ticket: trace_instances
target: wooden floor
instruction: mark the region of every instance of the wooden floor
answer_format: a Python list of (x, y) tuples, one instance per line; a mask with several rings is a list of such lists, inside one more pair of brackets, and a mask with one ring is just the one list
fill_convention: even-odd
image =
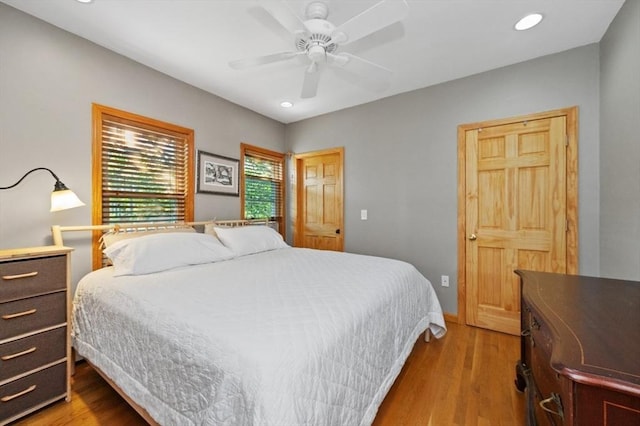
[[(454, 426), (458, 425), (499, 426), (524, 426), (524, 395), (515, 391), (514, 380), (515, 364), (519, 356), (519, 337), (456, 324), (448, 324), (448, 332), (441, 340), (433, 339), (429, 344), (419, 339), (404, 368), (379, 410), (374, 426)], [(59, 402), (18, 422), (13, 426), (72, 426), (121, 425), (134, 426), (147, 424), (85, 363), (79, 363), (72, 384), (72, 399), (71, 403)]]

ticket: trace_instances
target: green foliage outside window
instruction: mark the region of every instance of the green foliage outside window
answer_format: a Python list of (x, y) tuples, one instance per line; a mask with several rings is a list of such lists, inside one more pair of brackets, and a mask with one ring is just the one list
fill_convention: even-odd
[(282, 209), (281, 203), (282, 171), (281, 164), (271, 161), (246, 155), (244, 164), (245, 184), (245, 219), (252, 219), (267, 218), (272, 219), (280, 217)]

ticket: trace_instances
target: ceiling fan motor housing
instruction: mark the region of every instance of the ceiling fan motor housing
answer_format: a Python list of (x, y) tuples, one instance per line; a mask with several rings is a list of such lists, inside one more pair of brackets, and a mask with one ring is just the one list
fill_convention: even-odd
[(332, 53), (338, 48), (337, 44), (332, 42), (331, 35), (335, 30), (335, 26), (331, 23), (323, 19), (317, 18), (311, 19), (304, 22), (305, 27), (309, 30), (309, 34), (296, 39), (296, 47), (298, 51), (306, 52), (309, 59), (315, 62), (324, 61), (326, 58), (326, 53)]

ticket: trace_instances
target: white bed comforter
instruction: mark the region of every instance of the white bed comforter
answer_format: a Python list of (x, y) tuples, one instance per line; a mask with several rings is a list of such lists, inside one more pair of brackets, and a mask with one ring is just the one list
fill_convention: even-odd
[(73, 343), (78, 352), (99, 368), (162, 425), (270, 425), (274, 426), (331, 425), (366, 425), (372, 422), (379, 406), (401, 369), (420, 333), (429, 328), (435, 337), (441, 337), (446, 330), (440, 306), (431, 284), (412, 265), (399, 261), (369, 256), (294, 248), (286, 248), (238, 258), (223, 262), (187, 267), (141, 276), (112, 277), (112, 268), (105, 268), (88, 274), (79, 282), (73, 305)]

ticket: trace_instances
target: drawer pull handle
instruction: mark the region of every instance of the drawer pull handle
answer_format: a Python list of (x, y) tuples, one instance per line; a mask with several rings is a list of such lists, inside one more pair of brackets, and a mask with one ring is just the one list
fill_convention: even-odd
[[(550, 397), (543, 400), (539, 402), (539, 406), (544, 410), (552, 414), (557, 415), (564, 419), (562, 403), (560, 397), (557, 393), (552, 392)], [(557, 408), (557, 410), (548, 407), (547, 404), (552, 403), (550, 402), (554, 402)]]
[(539, 330), (541, 326), (537, 319), (534, 317), (533, 316), (530, 328), (533, 330)]
[(26, 273), (14, 275), (8, 275), (2, 276), (3, 280), (12, 280), (24, 278), (33, 277), (38, 275), (38, 274), (39, 273), (37, 271)]
[(14, 399), (24, 395), (33, 391), (36, 389), (36, 384), (32, 385), (28, 388), (22, 391), (12, 395), (5, 396), (1, 398), (0, 399), (3, 402), (8, 402)]
[(38, 311), (34, 308), (29, 310), (12, 314), (10, 314), (2, 315), (2, 319), (7, 320), (8, 320), (28, 315), (36, 313)]
[(1, 360), (6, 361), (25, 355), (35, 352), (37, 348), (35, 346), (21, 352), (16, 353), (9, 355), (5, 355), (0, 358)]

